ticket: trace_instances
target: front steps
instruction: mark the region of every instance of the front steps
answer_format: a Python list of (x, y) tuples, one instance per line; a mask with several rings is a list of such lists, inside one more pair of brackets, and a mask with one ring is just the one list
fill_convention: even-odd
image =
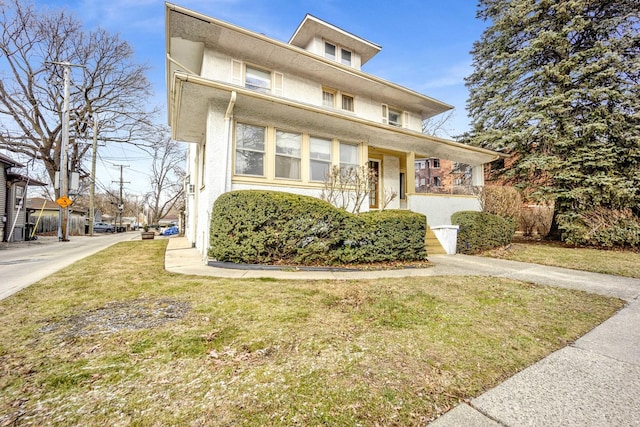
[(425, 243), (428, 256), (435, 255), (447, 255), (445, 250), (431, 229), (428, 225), (425, 238)]

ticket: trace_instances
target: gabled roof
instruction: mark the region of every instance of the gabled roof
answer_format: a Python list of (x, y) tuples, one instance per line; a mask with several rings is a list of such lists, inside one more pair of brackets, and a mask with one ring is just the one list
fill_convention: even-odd
[(10, 167), (23, 167), (24, 165), (17, 162), (8, 157), (1, 154), (0, 155), (0, 163), (2, 163), (9, 166)]
[(307, 14), (289, 41), (289, 44), (305, 49), (315, 36), (319, 36), (323, 38), (352, 50), (360, 54), (362, 64), (365, 63), (381, 50), (380, 46), (352, 34), (322, 20), (312, 15)]

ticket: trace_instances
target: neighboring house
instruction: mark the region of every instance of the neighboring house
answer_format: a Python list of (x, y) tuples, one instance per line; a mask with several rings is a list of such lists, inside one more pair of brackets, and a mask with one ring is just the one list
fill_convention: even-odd
[(28, 185), (42, 186), (47, 185), (39, 181), (31, 179), (17, 172), (10, 170), (15, 167), (19, 168), (25, 166), (1, 154), (0, 155), (0, 213), (2, 216), (0, 224), (0, 236), (2, 241), (23, 241), (29, 238), (30, 231), (28, 225), (27, 209), (25, 209), (25, 204)]
[(204, 254), (208, 249), (210, 214), (214, 201), (225, 192), (242, 189), (280, 190), (319, 197), (329, 166), (367, 166), (377, 170), (378, 182), (366, 209), (379, 209), (386, 193), (393, 191), (400, 195), (386, 207), (392, 209), (408, 209), (426, 214), (429, 225), (450, 224), (450, 214), (460, 210), (480, 209), (475, 197), (420, 194), (415, 193), (415, 160), (423, 158), (447, 159), (471, 165), (474, 186), (483, 184), (483, 165), (500, 157), (494, 152), (421, 133), (423, 120), (451, 109), (449, 105), (362, 71), (361, 67), (380, 51), (381, 47), (310, 15), (306, 15), (287, 44), (271, 38), (172, 4), (166, 4), (166, 38), (168, 117), (173, 139), (188, 142), (185, 226), (185, 236)]
[[(41, 198), (29, 198), (26, 203), (28, 222), (36, 228), (36, 234), (57, 235), (58, 230), (60, 206), (54, 201)], [(88, 231), (88, 208), (72, 204), (69, 208), (69, 235), (85, 235)]]
[(445, 159), (433, 158), (427, 159), (419, 159), (415, 161), (415, 193), (473, 195), (472, 174), (472, 168), (464, 164)]

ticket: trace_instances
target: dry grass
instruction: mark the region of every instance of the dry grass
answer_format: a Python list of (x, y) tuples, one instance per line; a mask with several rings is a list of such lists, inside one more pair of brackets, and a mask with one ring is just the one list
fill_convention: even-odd
[(0, 303), (0, 421), (0, 425), (233, 425), (422, 425), (467, 397), (475, 396), (590, 330), (624, 305), (621, 301), (574, 291), (536, 286), (503, 279), (480, 277), (393, 279), (365, 281), (308, 281), (230, 280), (170, 274), (162, 269), (166, 241), (125, 242), (86, 259)]
[(629, 277), (640, 278), (640, 252), (616, 250), (603, 250), (591, 248), (581, 248), (571, 247), (552, 242), (538, 242), (533, 241), (515, 243), (504, 249), (489, 251), (484, 255), (505, 259), (573, 269)]

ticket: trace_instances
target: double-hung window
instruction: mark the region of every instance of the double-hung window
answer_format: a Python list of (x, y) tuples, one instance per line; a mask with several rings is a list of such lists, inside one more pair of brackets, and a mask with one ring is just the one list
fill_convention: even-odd
[(342, 94), (342, 109), (344, 110), (353, 112), (354, 110), (354, 100), (353, 96)]
[(354, 171), (358, 169), (360, 165), (358, 153), (358, 147), (359, 146), (340, 142), (340, 167), (342, 171), (346, 174), (350, 170)]
[(352, 55), (351, 52), (343, 48), (340, 49), (341, 55), (341, 63), (345, 65), (351, 66), (352, 64), (352, 58), (351, 60)]
[(336, 46), (328, 42), (325, 42), (325, 58), (335, 61), (336, 59)]
[(298, 133), (293, 133), (276, 130), (276, 146), (275, 169), (275, 178), (295, 179), (299, 180), (301, 176), (300, 168), (301, 164), (301, 157), (302, 135)]
[(265, 93), (271, 93), (271, 72), (260, 69), (247, 65), (245, 71), (245, 87), (252, 90)]
[(310, 181), (322, 181), (328, 178), (331, 165), (331, 152), (332, 140), (310, 136)]
[(393, 126), (401, 127), (402, 125), (402, 112), (391, 108), (389, 108), (388, 111), (388, 124), (392, 125)]
[(338, 90), (329, 88), (323, 88), (322, 97), (322, 105), (326, 107), (333, 108), (340, 108), (346, 111), (355, 112), (355, 107), (354, 96), (346, 94)]
[(247, 124), (237, 123), (236, 128), (236, 150), (235, 173), (241, 175), (247, 175), (264, 176), (265, 141), (266, 131), (264, 127), (249, 125)]
[(323, 106), (331, 108), (335, 108), (335, 105), (336, 91), (328, 89), (323, 89)]

